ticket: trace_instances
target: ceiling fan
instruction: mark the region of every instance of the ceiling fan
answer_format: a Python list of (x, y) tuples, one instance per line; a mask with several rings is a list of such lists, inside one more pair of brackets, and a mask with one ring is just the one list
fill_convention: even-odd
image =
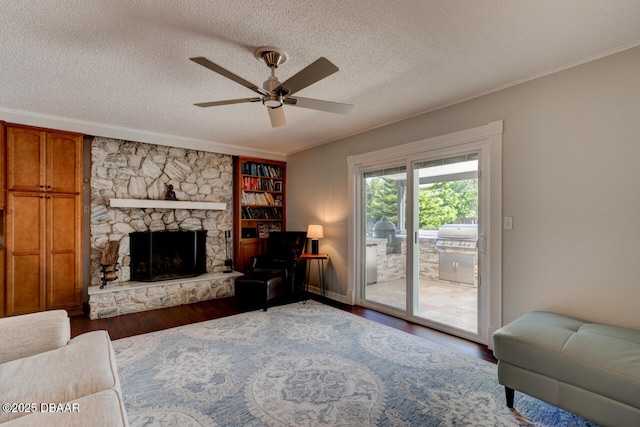
[(261, 47), (255, 50), (255, 55), (259, 60), (264, 61), (271, 71), (270, 77), (263, 84), (263, 88), (259, 87), (203, 57), (192, 57), (191, 60), (257, 93), (258, 97), (199, 103), (194, 106), (207, 107), (249, 102), (261, 102), (267, 107), (272, 127), (278, 127), (287, 125), (283, 107), (284, 104), (333, 113), (346, 114), (351, 111), (353, 105), (295, 96), (291, 96), (297, 92), (338, 71), (338, 67), (325, 58), (321, 57), (282, 83), (275, 77), (275, 69), (287, 60), (286, 52), (274, 47)]

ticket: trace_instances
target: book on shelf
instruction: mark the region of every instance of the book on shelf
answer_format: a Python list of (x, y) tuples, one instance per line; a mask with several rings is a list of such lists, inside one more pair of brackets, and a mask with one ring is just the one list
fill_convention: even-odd
[[(242, 194), (242, 203), (245, 205), (261, 205), (268, 206), (281, 205), (281, 201), (281, 199), (277, 199), (273, 197), (270, 193), (258, 193), (243, 191)], [(278, 205), (277, 201), (280, 202)]]
[(242, 171), (242, 174), (246, 175), (263, 176), (274, 178), (282, 178), (282, 168), (278, 166), (269, 164), (252, 162), (244, 162), (241, 167)]
[(261, 191), (282, 192), (282, 181), (271, 179), (273, 178), (262, 178), (246, 176), (242, 180), (242, 189), (250, 191)]
[(277, 222), (273, 222), (269, 223), (259, 223), (258, 226), (258, 234), (260, 238), (266, 238), (268, 237), (270, 232), (276, 232), (281, 231), (281, 223)]
[(282, 210), (276, 207), (251, 207), (244, 206), (242, 209), (242, 219), (282, 219)]

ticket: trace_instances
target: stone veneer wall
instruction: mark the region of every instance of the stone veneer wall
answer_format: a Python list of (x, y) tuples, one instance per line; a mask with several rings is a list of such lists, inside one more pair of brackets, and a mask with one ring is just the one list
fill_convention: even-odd
[[(139, 231), (176, 230), (207, 230), (207, 272), (223, 271), (226, 257), (224, 231), (232, 229), (232, 157), (227, 155), (98, 137), (92, 141), (91, 152), (91, 264), (90, 269), (91, 285), (100, 285), (100, 263), (101, 251), (109, 241), (119, 241), (119, 281), (128, 281), (130, 277), (129, 232)], [(107, 201), (112, 198), (164, 200), (168, 184), (173, 185), (178, 201), (201, 201), (227, 203), (226, 211), (204, 210), (117, 208), (108, 207)]]
[[(406, 275), (406, 240), (405, 236), (398, 236), (397, 239), (400, 249), (400, 253), (387, 253), (386, 248), (386, 239), (378, 238), (367, 238), (367, 243), (373, 243), (377, 244), (377, 282), (382, 283), (399, 279), (404, 279)], [(437, 238), (431, 238), (419, 237), (420, 278), (431, 280), (439, 280), (439, 255), (436, 246)]]
[[(391, 253), (387, 254), (386, 249), (386, 239), (367, 238), (367, 243), (377, 243), (377, 255), (378, 271), (377, 283), (382, 283), (399, 279), (404, 279), (406, 276), (406, 236), (398, 236), (397, 241), (399, 242), (400, 254)], [(419, 270), (419, 277), (422, 279), (439, 281), (439, 253), (436, 247), (437, 238), (431, 238), (419, 237), (419, 257), (420, 261)], [(475, 277), (477, 283), (478, 271), (477, 254), (476, 256), (475, 269)]]

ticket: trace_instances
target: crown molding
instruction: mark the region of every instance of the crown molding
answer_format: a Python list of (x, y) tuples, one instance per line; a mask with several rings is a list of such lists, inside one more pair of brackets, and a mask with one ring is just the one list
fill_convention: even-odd
[(263, 158), (273, 160), (286, 161), (286, 154), (253, 149), (211, 141), (135, 129), (79, 120), (37, 113), (28, 112), (0, 107), (0, 120), (12, 123), (75, 132), (90, 135), (166, 146), (183, 148), (232, 155)]

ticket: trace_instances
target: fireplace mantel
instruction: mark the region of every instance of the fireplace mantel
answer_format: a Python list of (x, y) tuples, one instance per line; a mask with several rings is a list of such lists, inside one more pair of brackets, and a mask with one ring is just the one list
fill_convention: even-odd
[(204, 202), (183, 201), (163, 200), (137, 199), (120, 199), (112, 198), (109, 202), (109, 207), (134, 208), (147, 208), (170, 209), (187, 209), (210, 210), (226, 210), (226, 203)]

